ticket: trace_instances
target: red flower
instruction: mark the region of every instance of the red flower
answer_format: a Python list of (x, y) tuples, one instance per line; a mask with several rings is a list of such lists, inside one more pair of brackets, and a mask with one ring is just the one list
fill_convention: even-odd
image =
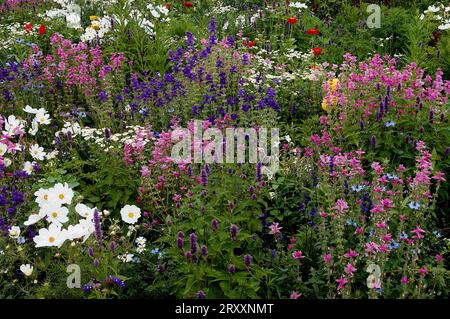
[(314, 55), (314, 56), (318, 56), (319, 55), (323, 52), (322, 48), (321, 48), (315, 47), (317, 48), (313, 48), (312, 51)]
[(243, 45), (248, 48), (251, 48), (256, 44), (255, 41), (250, 41), (246, 39), (243, 41)]
[(168, 3), (166, 3), (165, 6), (166, 9), (170, 10), (172, 8), (172, 4)]
[(43, 24), (41, 24), (38, 31), (39, 35), (42, 35), (40, 36), (44, 35), (44, 34), (46, 30), (46, 26)]
[(186, 0), (183, 4), (184, 7), (192, 8), (193, 6), (193, 4), (191, 2), (187, 1)]
[(32, 29), (32, 24), (30, 23), (26, 23), (25, 27), (25, 31), (28, 32), (30, 32)]
[(317, 28), (312, 28), (307, 30), (306, 29), (306, 33), (309, 35), (318, 35), (320, 33)]
[(297, 21), (298, 21), (296, 17), (291, 17), (287, 19), (287, 22), (292, 25), (297, 23)]

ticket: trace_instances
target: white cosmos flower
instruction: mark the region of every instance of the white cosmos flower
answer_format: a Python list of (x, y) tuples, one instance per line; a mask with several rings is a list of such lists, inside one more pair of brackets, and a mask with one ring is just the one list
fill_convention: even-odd
[(4, 158), (3, 161), (3, 163), (5, 166), (6, 167), (10, 166), (12, 163), (12, 161), (8, 158)]
[(43, 160), (46, 154), (44, 151), (43, 147), (41, 147), (37, 144), (33, 144), (30, 148), (29, 150), (32, 157), (37, 160)]
[(8, 149), (6, 144), (0, 142), (0, 156), (2, 156), (6, 153)]
[(84, 204), (77, 204), (75, 207), (75, 211), (82, 217), (86, 219), (91, 220), (93, 217), (93, 213), (94, 215), (95, 208), (90, 208)]
[(38, 203), (41, 208), (50, 204), (50, 194), (53, 190), (53, 188), (47, 189), (40, 188), (39, 190), (34, 193), (34, 194), (36, 197), (36, 203)]
[(48, 229), (44, 228), (40, 229), (38, 235), (33, 238), (33, 240), (36, 244), (36, 248), (43, 247), (50, 247), (54, 246), (61, 247), (65, 240), (65, 233), (61, 231), (61, 226), (56, 224), (57, 223), (52, 223)]
[(21, 272), (26, 276), (30, 276), (32, 274), (34, 267), (29, 264), (22, 264), (20, 267)]
[(39, 213), (41, 214), (31, 214), (28, 218), (28, 220), (24, 222), (25, 227), (26, 226), (29, 226), (35, 224), (44, 218), (47, 215)]
[(28, 161), (24, 163), (24, 168), (23, 170), (29, 175), (31, 175), (34, 171), (33, 164), (34, 166), (35, 162), (30, 162)]
[(14, 226), (9, 229), (9, 236), (12, 238), (17, 239), (20, 235), (20, 231), (21, 233), (20, 227), (16, 226)]
[(25, 112), (31, 114), (37, 114), (39, 110), (31, 107), (32, 106), (27, 105), (26, 106), (23, 110)]
[(440, 8), (437, 6), (431, 5), (433, 6), (429, 6), (427, 10), (426, 9), (425, 13), (430, 12), (436, 13), (436, 12), (440, 11)]
[(32, 122), (32, 126), (31, 127), (28, 131), (29, 134), (33, 136), (35, 136), (38, 131), (39, 127), (38, 123), (37, 122), (35, 118)]
[(441, 30), (445, 30), (450, 29), (450, 23), (448, 23), (438, 26), (438, 29)]
[(46, 217), (47, 215), (47, 220), (52, 223), (61, 224), (65, 223), (69, 220), (67, 214), (68, 216), (68, 209), (57, 204), (52, 203), (52, 204), (45, 206), (40, 210), (45, 213)]
[(141, 209), (134, 205), (125, 205), (121, 210), (120, 212), (122, 219), (125, 223), (131, 224), (135, 224), (140, 217), (141, 215)]
[(60, 205), (66, 204), (70, 205), (72, 201), (74, 194), (72, 190), (68, 185), (67, 182), (63, 184), (59, 183), (55, 185), (50, 193), (50, 201), (53, 203), (57, 203)]
[(37, 114), (36, 115), (34, 120), (39, 124), (42, 125), (47, 125), (51, 122), (49, 114), (43, 109), (39, 109)]
[(69, 225), (67, 230), (63, 230), (64, 233), (67, 240), (72, 240), (81, 238), (85, 236), (86, 235), (86, 231), (81, 224), (78, 224), (74, 225)]
[(24, 122), (23, 120), (15, 119), (17, 118), (13, 115), (10, 115), (4, 124), (5, 126), (6, 131), (4, 131), (4, 134), (11, 135), (15, 135), (15, 130), (18, 129), (23, 130)]
[(79, 224), (81, 227), (83, 231), (83, 242), (85, 242), (90, 236), (92, 234), (95, 232), (95, 227), (94, 223), (90, 220), (85, 219), (81, 219), (79, 222)]

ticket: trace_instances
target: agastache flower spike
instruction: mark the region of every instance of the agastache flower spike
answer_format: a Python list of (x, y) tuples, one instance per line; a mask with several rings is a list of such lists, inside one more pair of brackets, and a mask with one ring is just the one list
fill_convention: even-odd
[(99, 250), (101, 250), (102, 240), (102, 235), (101, 222), (99, 213), (97, 209), (95, 209), (94, 212), (93, 218), (95, 229), (95, 234), (99, 248)]

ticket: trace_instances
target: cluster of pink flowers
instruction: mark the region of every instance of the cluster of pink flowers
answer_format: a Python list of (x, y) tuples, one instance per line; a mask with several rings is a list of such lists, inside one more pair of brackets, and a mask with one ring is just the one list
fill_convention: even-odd
[(31, 8), (29, 7), (39, 5), (42, 3), (46, 2), (46, 0), (5, 0), (4, 2), (0, 4), (0, 13), (8, 11), (15, 10), (26, 7), (27, 8)]
[(23, 65), (25, 71), (33, 72), (36, 68), (40, 68), (42, 72), (39, 76), (39, 80), (47, 83), (49, 88), (57, 88), (63, 86), (66, 88), (77, 87), (82, 88), (87, 96), (92, 95), (95, 91), (102, 88), (101, 84), (109, 73), (117, 71), (121, 68), (125, 59), (123, 53), (112, 53), (107, 64), (100, 47), (88, 47), (84, 42), (74, 43), (70, 39), (66, 39), (57, 32), (51, 36), (50, 42), (52, 46), (52, 53), (45, 55), (36, 44), (33, 48), (33, 52), (28, 58), (24, 60)]

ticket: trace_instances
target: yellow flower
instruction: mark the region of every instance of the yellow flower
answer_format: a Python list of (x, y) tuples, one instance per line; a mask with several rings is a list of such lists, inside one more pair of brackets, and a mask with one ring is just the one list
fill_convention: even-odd
[(101, 26), (99, 21), (92, 21), (91, 26), (91, 28), (95, 30), (99, 30), (100, 29), (100, 25)]
[(333, 92), (336, 91), (336, 87), (339, 82), (340, 81), (336, 78), (332, 79), (334, 80), (329, 80), (328, 83), (331, 87), (331, 91)]
[(327, 112), (337, 105), (338, 100), (337, 97), (333, 94), (336, 92), (339, 81), (337, 78), (333, 78), (335, 79), (329, 80), (327, 81), (328, 87), (327, 92), (330, 92), (331, 97), (327, 100), (327, 99), (326, 95), (323, 99), (321, 105), (323, 110), (327, 111)]
[(97, 16), (94, 15), (89, 17), (91, 21), (97, 20)]

